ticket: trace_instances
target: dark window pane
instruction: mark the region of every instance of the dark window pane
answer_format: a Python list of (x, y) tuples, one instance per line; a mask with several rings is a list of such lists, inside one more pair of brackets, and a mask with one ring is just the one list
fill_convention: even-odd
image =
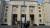
[(40, 21), (41, 23), (41, 18)]
[(5, 19), (5, 22), (7, 22), (7, 19)]
[(39, 14), (39, 17), (41, 17), (41, 14)]
[(5, 7), (8, 8), (8, 6)]
[(41, 12), (41, 10), (38, 11)]

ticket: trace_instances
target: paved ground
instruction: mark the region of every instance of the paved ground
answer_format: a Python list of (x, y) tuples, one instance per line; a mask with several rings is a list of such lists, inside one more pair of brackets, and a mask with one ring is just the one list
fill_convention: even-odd
[[(50, 26), (29, 26), (29, 28), (50, 28)], [(22, 28), (18, 26), (1, 26), (0, 24), (0, 28)]]

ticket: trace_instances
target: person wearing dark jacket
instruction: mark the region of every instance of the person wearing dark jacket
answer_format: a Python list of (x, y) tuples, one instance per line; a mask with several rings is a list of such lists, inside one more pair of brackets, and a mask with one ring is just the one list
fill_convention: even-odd
[(25, 28), (29, 28), (29, 22), (28, 22), (26, 23), (25, 24)]

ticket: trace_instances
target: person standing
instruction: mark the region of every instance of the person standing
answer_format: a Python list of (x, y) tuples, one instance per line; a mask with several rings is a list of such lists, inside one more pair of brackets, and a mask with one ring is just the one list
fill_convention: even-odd
[(25, 28), (25, 19), (26, 18), (22, 17), (22, 21), (21, 25), (22, 23), (21, 27), (24, 28)]

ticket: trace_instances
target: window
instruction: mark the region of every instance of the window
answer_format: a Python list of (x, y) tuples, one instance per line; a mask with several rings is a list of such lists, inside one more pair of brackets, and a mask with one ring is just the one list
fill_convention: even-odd
[(5, 7), (8, 8), (8, 6)]
[(12, 8), (13, 14), (17, 14), (18, 12), (18, 5), (12, 5)]
[(41, 22), (41, 18), (39, 21)]
[(21, 12), (23, 13), (27, 12), (26, 11), (27, 6), (23, 6), (25, 5), (21, 6)]
[(5, 17), (7, 17), (7, 13), (5, 13)]
[(12, 9), (13, 7), (13, 12), (17, 12), (18, 6), (19, 5), (13, 5)]
[(41, 10), (38, 11), (41, 12)]
[(39, 17), (41, 17), (41, 14), (39, 14)]
[(29, 6), (30, 13), (36, 12), (35, 11), (35, 6)]
[(5, 19), (5, 22), (7, 22), (7, 19)]

